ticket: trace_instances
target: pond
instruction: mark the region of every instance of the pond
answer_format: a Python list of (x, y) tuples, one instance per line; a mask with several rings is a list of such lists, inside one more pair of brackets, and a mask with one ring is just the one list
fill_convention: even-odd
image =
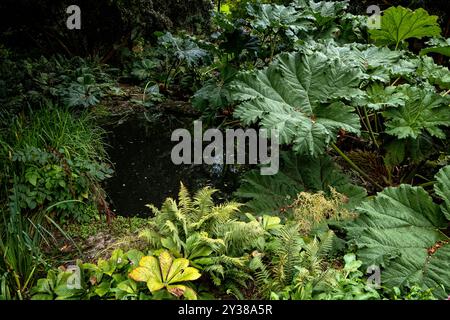
[(237, 186), (238, 174), (236, 168), (229, 166), (223, 167), (200, 165), (175, 165), (171, 160), (171, 150), (178, 142), (171, 142), (171, 135), (174, 130), (180, 128), (192, 129), (193, 118), (178, 118), (163, 116), (151, 120), (144, 114), (136, 114), (104, 128), (108, 131), (108, 153), (113, 164), (115, 172), (114, 176), (109, 179), (105, 187), (112, 210), (118, 215), (127, 216), (147, 216), (152, 212), (144, 205), (153, 204), (159, 207), (167, 197), (177, 198), (181, 181), (191, 193), (207, 185), (222, 190), (216, 195), (223, 199), (228, 199)]

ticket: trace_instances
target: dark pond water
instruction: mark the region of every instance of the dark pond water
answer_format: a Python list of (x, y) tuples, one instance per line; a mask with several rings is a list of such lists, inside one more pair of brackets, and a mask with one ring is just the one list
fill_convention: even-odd
[(176, 142), (171, 141), (172, 131), (178, 128), (192, 129), (192, 119), (186, 119), (162, 117), (155, 121), (150, 121), (142, 115), (133, 115), (132, 117), (105, 128), (108, 132), (108, 153), (114, 166), (115, 174), (107, 183), (105, 187), (108, 194), (110, 204), (116, 214), (126, 216), (144, 216), (152, 213), (144, 206), (151, 203), (159, 207), (167, 197), (176, 198), (179, 191), (180, 182), (187, 186), (191, 193), (204, 186), (209, 185), (221, 190), (218, 194), (218, 198), (228, 198), (237, 187), (237, 175), (232, 167), (227, 167), (219, 172), (210, 166), (202, 165), (174, 165), (171, 160), (171, 151)]

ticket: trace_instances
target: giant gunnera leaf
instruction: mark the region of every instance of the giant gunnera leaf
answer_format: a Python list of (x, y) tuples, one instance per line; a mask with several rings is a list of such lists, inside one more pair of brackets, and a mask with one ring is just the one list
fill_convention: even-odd
[(428, 80), (431, 84), (436, 85), (443, 89), (450, 89), (450, 72), (448, 68), (434, 63), (433, 58), (429, 57), (423, 57), (419, 61), (417, 70), (417, 74)]
[(400, 139), (409, 138), (416, 139), (421, 133), (426, 132), (432, 136), (443, 139), (447, 136), (441, 127), (450, 127), (450, 109), (448, 106), (449, 99), (426, 89), (404, 85), (400, 91), (407, 99), (404, 106), (389, 108), (383, 114), (387, 120), (386, 125), (387, 128), (386, 133), (396, 136)]
[(420, 55), (422, 55), (430, 53), (437, 53), (445, 56), (450, 57), (450, 38), (444, 39), (446, 38), (432, 38), (427, 44), (431, 46), (420, 51)]
[(240, 73), (230, 86), (233, 100), (239, 102), (234, 114), (238, 118), (245, 124), (259, 123), (263, 128), (278, 130), (281, 144), (293, 144), (293, 149), (301, 155), (318, 156), (324, 152), (328, 144), (335, 141), (338, 133), (342, 129), (350, 133), (360, 134), (360, 123), (358, 115), (354, 113), (354, 108), (345, 104), (341, 100), (363, 95), (358, 88), (363, 75), (358, 67), (346, 65), (338, 56), (328, 56), (320, 52), (307, 51), (280, 55), (274, 63), (264, 70)]
[(259, 214), (267, 213), (272, 214), (279, 213), (281, 209), (292, 204), (297, 197), (298, 193), (303, 191), (312, 192), (323, 191), (326, 193), (330, 192), (330, 186), (348, 198), (348, 207), (354, 207), (359, 204), (366, 195), (366, 193), (364, 189), (350, 183), (349, 179), (340, 171), (329, 156), (325, 155), (315, 159), (299, 156), (291, 152), (281, 153), (281, 166), (280, 170), (276, 175), (270, 176), (261, 176), (259, 170), (254, 170), (249, 172), (243, 177), (241, 185), (235, 195), (249, 200), (246, 205), (251, 210)]
[(410, 38), (416, 38), (431, 37), (440, 35), (441, 30), (437, 21), (439, 17), (435, 16), (430, 16), (427, 11), (421, 8), (414, 11), (400, 6), (396, 7), (391, 7), (384, 11), (381, 21), (381, 29), (373, 29), (369, 30), (372, 39), (383, 45), (393, 45), (397, 48), (400, 44), (403, 41)]
[(252, 27), (260, 32), (264, 32), (271, 31), (276, 33), (283, 30), (287, 35), (294, 35), (301, 31), (307, 31), (313, 29), (312, 21), (315, 19), (309, 15), (305, 15), (302, 11), (297, 11), (294, 7), (274, 4), (248, 4), (247, 10), (248, 15), (252, 18), (250, 23)]
[[(382, 285), (389, 287), (398, 286), (398, 287), (420, 285), (424, 288), (433, 288), (435, 296), (443, 298), (447, 297), (450, 292), (450, 248), (449, 239), (443, 232), (449, 225), (443, 211), (445, 206), (440, 207), (423, 188), (405, 185), (395, 188), (388, 188), (378, 194), (375, 199), (364, 202), (358, 209), (360, 216), (347, 227), (349, 236), (354, 240), (358, 248), (358, 257), (367, 265), (377, 265), (384, 268), (381, 273)], [(450, 173), (450, 167), (445, 167), (438, 175), (439, 184), (437, 188), (439, 195), (443, 194), (447, 195), (447, 205), (450, 188), (448, 181)]]
[(441, 204), (441, 209), (445, 215), (447, 219), (449, 219), (450, 221), (450, 166), (447, 166), (439, 172), (436, 176), (437, 183), (434, 188), (436, 194), (443, 200), (444, 200), (443, 204)]

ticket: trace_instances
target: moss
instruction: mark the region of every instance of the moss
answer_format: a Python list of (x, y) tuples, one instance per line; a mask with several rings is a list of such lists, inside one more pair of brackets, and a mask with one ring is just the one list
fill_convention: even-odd
[(148, 226), (149, 220), (144, 218), (134, 217), (126, 218), (128, 217), (117, 216), (119, 217), (114, 218), (110, 224), (105, 221), (91, 221), (85, 224), (73, 224), (67, 225), (65, 229), (70, 237), (85, 240), (100, 233), (106, 233), (114, 237), (120, 237), (132, 235), (137, 233), (141, 229)]

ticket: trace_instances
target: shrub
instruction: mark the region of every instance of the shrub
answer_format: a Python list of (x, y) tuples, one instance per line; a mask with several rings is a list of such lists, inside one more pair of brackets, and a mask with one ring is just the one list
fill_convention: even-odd
[[(0, 165), (3, 169), (1, 179), (7, 186), (9, 194), (12, 189), (16, 190), (19, 208), (32, 215), (50, 207), (52, 212), (61, 220), (66, 219), (85, 220), (89, 218), (89, 213), (97, 212), (96, 205), (104, 196), (99, 183), (109, 176), (111, 170), (106, 162), (106, 154), (102, 144), (103, 132), (94, 126), (87, 114), (83, 114), (78, 117), (71, 114), (67, 111), (50, 108), (33, 113), (30, 118), (20, 117), (16, 119), (12, 125), (10, 134), (3, 134), (2, 141), (2, 155)], [(9, 180), (14, 174), (19, 178), (15, 181)]]

